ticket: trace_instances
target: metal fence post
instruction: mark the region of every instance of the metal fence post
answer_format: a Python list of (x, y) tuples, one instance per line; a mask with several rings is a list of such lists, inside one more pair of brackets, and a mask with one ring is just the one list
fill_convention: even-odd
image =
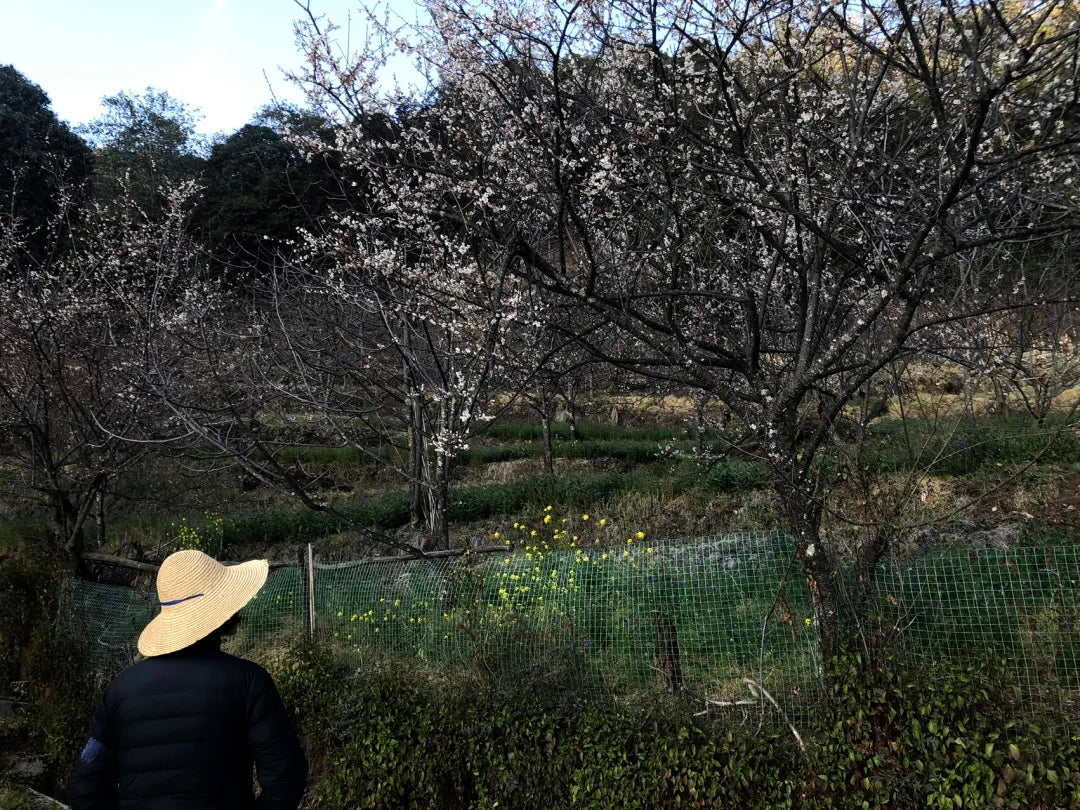
[(315, 579), (312, 544), (307, 544), (307, 585), (308, 607), (308, 632), (310, 638), (314, 638), (316, 627), (315, 590)]
[(299, 609), (301, 620), (301, 628), (304, 636), (311, 637), (311, 622), (309, 610), (309, 590), (306, 560), (306, 550), (300, 546), (297, 550), (297, 564), (298, 568), (300, 597), (299, 602)]

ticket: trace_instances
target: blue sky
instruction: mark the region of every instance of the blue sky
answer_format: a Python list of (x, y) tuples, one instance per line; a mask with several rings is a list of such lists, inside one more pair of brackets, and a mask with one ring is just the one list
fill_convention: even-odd
[[(137, 93), (151, 85), (202, 111), (201, 132), (232, 132), (247, 122), (255, 111), (269, 101), (273, 92), (286, 99), (299, 100), (301, 94), (282, 77), (280, 67), (297, 67), (301, 60), (294, 41), (293, 22), (302, 12), (291, 0), (0, 0), (0, 64), (11, 64), (48, 93), (57, 116), (75, 126), (98, 116), (100, 98), (122, 90)], [(345, 26), (351, 17), (354, 30), (363, 25), (357, 0), (311, 0), (312, 9)], [(409, 5), (411, 0), (400, 0), (399, 5)]]

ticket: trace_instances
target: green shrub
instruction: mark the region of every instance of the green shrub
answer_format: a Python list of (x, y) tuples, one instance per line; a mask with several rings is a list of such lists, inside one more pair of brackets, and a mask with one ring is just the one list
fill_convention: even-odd
[(916, 669), (884, 654), (871, 661), (856, 653), (829, 666), (830, 695), (815, 725), (803, 730), (805, 753), (780, 723), (746, 724), (724, 714), (702, 713), (700, 700), (658, 692), (637, 694), (632, 700), (585, 702), (551, 685), (523, 688), (425, 668), (417, 660), (372, 660), (358, 675), (338, 668), (328, 650), (313, 648), (298, 657), (279, 679), (286, 702), (300, 713), (302, 731), (316, 748), (312, 790), (316, 807), (427, 808), (701, 808), (1056, 808), (1080, 806), (1080, 736), (1064, 716), (1037, 721), (991, 668)]
[(28, 647), (34, 628), (46, 619), (49, 588), (54, 585), (48, 561), (44, 556), (28, 552), (19, 552), (12, 556), (0, 559), (0, 593), (5, 595), (0, 601), (0, 684), (5, 685), (13, 681), (21, 680), (22, 658)]
[(298, 715), (313, 759), (318, 763), (313, 791), (317, 807), (428, 808), (625, 808), (701, 807), (778, 808), (791, 806), (793, 776), (802, 761), (790, 737), (768, 731), (757, 733), (707, 719), (695, 720), (686, 701), (661, 693), (641, 696), (640, 708), (617, 707), (610, 703), (585, 703), (556, 687), (517, 689), (471, 678), (450, 678), (408, 661), (377, 661), (352, 680), (334, 666), (325, 649), (302, 650), (278, 678), (283, 697)]
[(59, 795), (64, 792), (77, 755), (86, 741), (92, 709), (99, 690), (93, 674), (86, 665), (84, 652), (72, 643), (71, 639), (58, 636), (49, 622), (41, 622), (34, 629), (26, 656), (24, 676), (29, 683), (29, 716), (33, 718), (32, 734), (37, 750), (44, 754), (49, 767), (39, 787), (51, 795)]
[(952, 667), (944, 671), (913, 669), (885, 654), (872, 660), (855, 653), (830, 665), (831, 697), (822, 716), (821, 728), (811, 747), (811, 776), (806, 793), (809, 808), (891, 807), (954, 807), (1049, 808), (1080, 806), (1080, 737), (1062, 717), (1050, 728), (1033, 721), (1016, 706), (1014, 691), (996, 674), (996, 669), (978, 665)]
[(6, 787), (0, 782), (0, 810), (31, 810), (31, 806), (26, 790), (16, 787)]
[(26, 548), (0, 561), (0, 641), (0, 675), (4, 689), (13, 681), (25, 682), (26, 709), (19, 722), (4, 726), (0, 741), (4, 754), (10, 751), (41, 758), (46, 764), (46, 772), (38, 777), (34, 786), (55, 795), (65, 787), (78, 750), (85, 741), (92, 706), (97, 690), (82, 651), (73, 639), (60, 637), (54, 630), (53, 619), (57, 615), (62, 569), (58, 561), (37, 549)]

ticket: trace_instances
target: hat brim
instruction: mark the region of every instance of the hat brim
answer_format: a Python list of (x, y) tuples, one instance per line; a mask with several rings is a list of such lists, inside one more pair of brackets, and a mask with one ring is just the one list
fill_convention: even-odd
[(164, 655), (184, 648), (205, 637), (223, 625), (255, 596), (265, 583), (268, 576), (269, 566), (267, 560), (253, 560), (248, 562), (222, 567), (222, 575), (201, 595), (170, 606), (163, 606), (161, 612), (144, 628), (138, 640), (138, 651), (148, 657)]

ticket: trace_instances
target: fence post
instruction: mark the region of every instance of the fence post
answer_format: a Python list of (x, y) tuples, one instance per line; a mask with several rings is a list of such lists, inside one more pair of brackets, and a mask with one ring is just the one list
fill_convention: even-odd
[(312, 544), (307, 544), (307, 586), (308, 608), (308, 632), (310, 638), (314, 638), (316, 628), (315, 591), (315, 580)]
[(297, 563), (299, 575), (299, 587), (300, 593), (299, 608), (301, 616), (301, 626), (303, 634), (307, 637), (311, 637), (311, 619), (309, 611), (309, 590), (305, 550), (302, 546), (297, 548)]

